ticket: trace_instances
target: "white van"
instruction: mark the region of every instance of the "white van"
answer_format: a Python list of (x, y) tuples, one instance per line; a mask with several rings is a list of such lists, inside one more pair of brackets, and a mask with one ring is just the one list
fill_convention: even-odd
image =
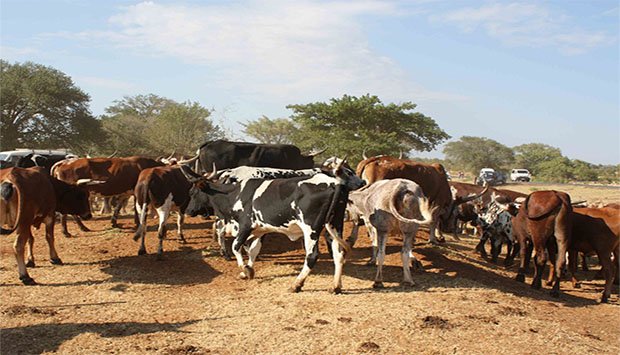
[(0, 160), (16, 164), (21, 158), (30, 154), (40, 155), (45, 157), (64, 158), (76, 156), (69, 151), (65, 149), (55, 150), (31, 149), (22, 149), (24, 148), (11, 151), (4, 151), (0, 152)]
[(531, 176), (530, 172), (526, 169), (512, 169), (511, 171), (510, 178), (512, 181), (525, 182), (530, 182), (531, 180)]

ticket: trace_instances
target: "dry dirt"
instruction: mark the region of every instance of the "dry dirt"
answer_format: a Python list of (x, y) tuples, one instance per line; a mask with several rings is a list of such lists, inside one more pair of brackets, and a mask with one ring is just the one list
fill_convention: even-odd
[(35, 253), (37, 266), (28, 270), (39, 286), (24, 286), (19, 283), (12, 247), (14, 236), (4, 237), (0, 243), (0, 318), (2, 323), (0, 350), (2, 354), (35, 353), (144, 353), (167, 354), (240, 353), (391, 353), (485, 353), (574, 353), (620, 353), (620, 311), (616, 286), (610, 304), (596, 304), (604, 282), (593, 278), (597, 268), (593, 263), (589, 272), (579, 274), (584, 281), (582, 289), (572, 289), (568, 282), (563, 282), (561, 299), (550, 298), (547, 288), (536, 290), (513, 280), (515, 269), (497, 266), (479, 258), (472, 250), (476, 240), (468, 237), (436, 247), (426, 244), (427, 232), (421, 231), (414, 252), (425, 268), (413, 273), (416, 287), (401, 288), (400, 238), (393, 235), (389, 241), (385, 272), (386, 289), (372, 290), (375, 268), (364, 265), (370, 254), (369, 242), (363, 227), (357, 244), (345, 267), (344, 293), (332, 296), (328, 291), (332, 284), (333, 264), (321, 241), (321, 257), (301, 293), (293, 294), (286, 292), (303, 264), (301, 241), (293, 242), (282, 236), (267, 236), (256, 269), (256, 279), (248, 281), (239, 280), (235, 263), (217, 256), (217, 247), (211, 236), (210, 223), (199, 218), (189, 218), (186, 232), (187, 244), (181, 244), (171, 223), (163, 261), (155, 259), (156, 244), (155, 221), (151, 219), (147, 243), (149, 255), (137, 256), (138, 244), (132, 240), (132, 220), (127, 216), (120, 220), (124, 228), (112, 230), (106, 217), (86, 222), (93, 232), (78, 232), (75, 224), (69, 224), (76, 237), (64, 238), (57, 232), (57, 249), (65, 265), (51, 265), (42, 231), (35, 232)]

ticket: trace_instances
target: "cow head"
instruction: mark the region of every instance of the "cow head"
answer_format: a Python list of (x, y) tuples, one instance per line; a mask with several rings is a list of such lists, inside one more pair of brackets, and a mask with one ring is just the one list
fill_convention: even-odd
[(205, 216), (206, 217), (214, 214), (212, 199), (216, 194), (225, 194), (230, 192), (236, 187), (231, 185), (216, 183), (211, 181), (206, 177), (198, 175), (187, 165), (181, 165), (181, 170), (184, 175), (192, 185), (189, 191), (190, 200), (186, 209), (185, 213), (193, 217), (199, 215)]
[(85, 220), (92, 218), (89, 199), (89, 192), (84, 188), (84, 184), (78, 186), (72, 185), (56, 179), (52, 178), (56, 196), (56, 212), (64, 214), (78, 215)]
[(331, 158), (326, 161), (323, 166), (323, 171), (329, 175), (333, 176), (338, 179), (341, 185), (345, 185), (348, 189), (353, 190), (359, 189), (364, 186), (366, 182), (357, 176), (347, 163), (347, 158), (345, 155), (345, 158), (341, 159), (334, 157)]

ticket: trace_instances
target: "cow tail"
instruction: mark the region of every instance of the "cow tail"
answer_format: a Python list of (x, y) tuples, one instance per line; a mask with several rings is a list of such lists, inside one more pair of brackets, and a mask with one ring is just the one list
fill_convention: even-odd
[(11, 199), (15, 198), (17, 201), (17, 213), (15, 218), (14, 225), (12, 229), (6, 229), (1, 226), (7, 221), (0, 221), (0, 235), (8, 235), (14, 232), (18, 226), (18, 222), (20, 218), (22, 208), (20, 199), (19, 192), (12, 183), (8, 181), (5, 181), (0, 184), (0, 197), (4, 206), (4, 212), (0, 211), (2, 218), (6, 214), (8, 217), (8, 213), (11, 209), (10, 208)]
[(149, 202), (149, 185), (144, 183), (139, 183), (136, 187), (135, 195), (136, 201), (135, 200), (136, 205), (140, 207), (139, 225), (135, 232), (133, 237), (134, 241), (136, 241), (141, 238), (143, 232), (146, 228), (147, 220), (146, 222), (147, 217)]
[[(406, 217), (402, 216), (396, 207), (397, 200), (400, 199), (402, 190), (399, 188), (395, 189), (389, 201), (389, 205), (390, 211), (396, 219), (402, 222), (407, 223), (415, 223), (419, 225), (428, 225), (432, 223), (433, 219), (432, 215), (436, 207), (431, 209), (429, 199), (425, 197), (420, 197), (418, 200), (418, 204), (420, 212), (424, 219), (422, 220), (414, 219), (410, 219)], [(409, 194), (416, 195), (413, 191), (406, 189), (403, 194)]]

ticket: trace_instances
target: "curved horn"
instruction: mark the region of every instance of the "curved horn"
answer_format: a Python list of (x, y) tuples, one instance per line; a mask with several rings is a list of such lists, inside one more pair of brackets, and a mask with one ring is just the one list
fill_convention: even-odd
[(108, 158), (112, 158), (116, 156), (118, 152), (118, 150), (115, 150), (112, 154), (107, 157)]
[(213, 162), (212, 167), (212, 172), (207, 175), (206, 172), (204, 176), (208, 179), (210, 180), (215, 178), (217, 175), (217, 169), (216, 164), (217, 163)]
[(196, 156), (187, 160), (182, 160), (177, 162), (177, 164), (184, 165), (188, 165), (192, 163), (198, 159), (199, 158), (199, 154), (196, 155)]
[(490, 186), (491, 185), (485, 184), (485, 186), (483, 190), (479, 193), (472, 196), (468, 196), (463, 198), (457, 198), (457, 200), (455, 206), (474, 200), (480, 197), (485, 194), (488, 190)]
[(78, 179), (76, 183), (77, 186), (89, 186), (102, 184), (106, 183), (106, 181), (98, 180), (87, 179), (89, 178), (85, 179)]
[(366, 149), (365, 147), (362, 153), (362, 156), (364, 160), (368, 159), (368, 157), (366, 155)]
[(192, 170), (188, 165), (182, 164), (180, 167), (181, 171), (188, 181), (193, 184), (201, 179), (201, 177), (193, 171)]
[(170, 156), (169, 156), (165, 159), (169, 160), (172, 159), (175, 153), (174, 149)]
[(398, 159), (402, 159), (403, 158), (403, 154), (402, 150), (399, 150), (399, 155)]
[(337, 164), (335, 170), (338, 170), (342, 168), (346, 162), (348, 155), (345, 155), (343, 159), (338, 163)]
[(326, 148), (323, 149), (318, 151), (312, 151), (306, 156), (312, 157), (316, 156), (326, 151), (328, 149)]

